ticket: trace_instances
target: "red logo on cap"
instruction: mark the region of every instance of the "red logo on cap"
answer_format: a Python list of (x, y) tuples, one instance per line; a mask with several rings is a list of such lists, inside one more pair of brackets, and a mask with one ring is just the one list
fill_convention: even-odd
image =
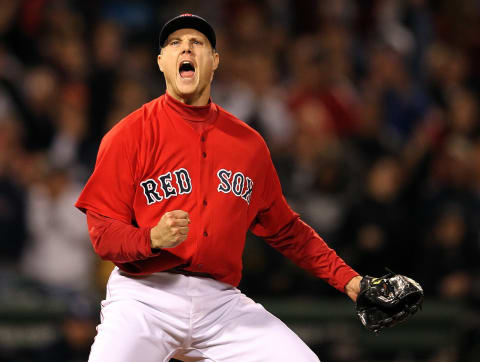
[(185, 14), (180, 15), (184, 17), (185, 16), (193, 16), (193, 14), (187, 13), (183, 13)]

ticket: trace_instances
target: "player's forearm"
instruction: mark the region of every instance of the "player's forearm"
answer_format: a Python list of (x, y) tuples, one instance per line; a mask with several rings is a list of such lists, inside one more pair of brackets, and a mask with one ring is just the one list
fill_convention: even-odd
[(324, 241), (312, 228), (301, 220), (298, 215), (294, 213), (282, 199), (278, 199), (267, 212), (260, 214), (251, 229), (254, 234), (262, 237), (272, 246), (305, 270), (326, 281), (341, 292), (345, 292), (345, 287), (348, 282), (359, 274), (344, 262)]
[(285, 227), (276, 235), (269, 238), (268, 242), (274, 247), (301, 267), (327, 282), (340, 291), (345, 292), (345, 287), (350, 280), (359, 274), (345, 263), (343, 259), (339, 257), (335, 251), (327, 245), (323, 239), (309, 226), (300, 219), (296, 217), (289, 225)]
[(150, 246), (150, 228), (137, 228), (132, 225), (126, 224), (120, 221), (105, 217), (87, 209), (87, 220), (90, 237), (95, 251), (102, 259), (111, 261), (117, 263), (126, 263), (145, 259), (158, 254), (153, 253)]

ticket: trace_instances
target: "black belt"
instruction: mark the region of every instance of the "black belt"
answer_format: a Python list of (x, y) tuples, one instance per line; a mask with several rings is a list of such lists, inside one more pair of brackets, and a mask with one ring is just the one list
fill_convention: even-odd
[(179, 267), (175, 267), (167, 270), (163, 272), (166, 272), (176, 274), (181, 274), (187, 276), (201, 277), (215, 279), (211, 274), (207, 273), (191, 271), (186, 270)]

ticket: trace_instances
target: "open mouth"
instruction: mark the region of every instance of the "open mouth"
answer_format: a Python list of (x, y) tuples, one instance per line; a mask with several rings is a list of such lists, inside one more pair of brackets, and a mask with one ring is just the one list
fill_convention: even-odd
[(188, 61), (182, 61), (179, 68), (179, 73), (182, 78), (193, 78), (194, 74), (195, 74), (195, 68), (192, 62)]

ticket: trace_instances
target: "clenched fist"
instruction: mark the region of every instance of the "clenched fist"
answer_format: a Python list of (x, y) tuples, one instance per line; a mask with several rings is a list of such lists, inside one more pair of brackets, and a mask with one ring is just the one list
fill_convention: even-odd
[(189, 226), (190, 221), (188, 213), (182, 210), (174, 210), (164, 214), (161, 218), (157, 225), (150, 230), (151, 246), (153, 248), (172, 248), (183, 242), (187, 237), (189, 229), (188, 224)]

